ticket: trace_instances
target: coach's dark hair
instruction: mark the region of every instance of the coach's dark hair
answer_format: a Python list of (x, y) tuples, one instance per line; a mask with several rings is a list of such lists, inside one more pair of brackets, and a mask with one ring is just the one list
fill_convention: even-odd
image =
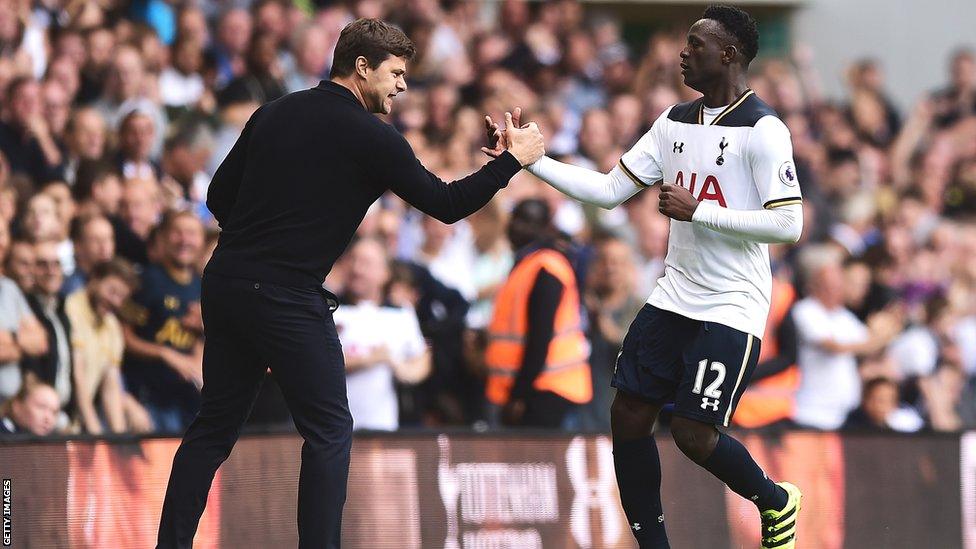
[(398, 27), (377, 19), (361, 18), (345, 26), (340, 35), (335, 48), (330, 78), (350, 76), (355, 71), (355, 61), (360, 56), (365, 57), (369, 67), (375, 69), (389, 56), (403, 57), (410, 61), (417, 51), (412, 41)]
[(758, 53), (759, 35), (756, 21), (746, 12), (736, 7), (725, 5), (711, 5), (705, 9), (702, 18), (715, 20), (739, 42), (740, 50), (746, 61), (747, 66)]

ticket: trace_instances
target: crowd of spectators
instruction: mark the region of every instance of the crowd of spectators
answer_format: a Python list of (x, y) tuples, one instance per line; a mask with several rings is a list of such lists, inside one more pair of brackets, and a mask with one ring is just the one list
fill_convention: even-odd
[[(549, 156), (608, 172), (667, 106), (697, 96), (681, 83), (678, 56), (689, 20), (633, 43), (623, 40), (621, 20), (570, 0), (486, 3), (449, 0), (352, 0), (341, 2), (258, 0), (253, 2), (0, 0), (0, 431), (36, 433), (181, 433), (199, 406), (204, 331), (200, 311), (200, 277), (219, 232), (204, 203), (210, 178), (256, 107), (328, 77), (331, 53), (341, 27), (360, 16), (395, 21), (415, 41), (418, 52), (388, 122), (404, 134), (425, 166), (446, 180), (466, 175), (485, 162), (483, 117), (521, 106), (545, 134)], [(949, 61), (949, 80), (902, 113), (886, 95), (883, 67), (869, 59), (854, 62), (847, 75), (848, 93), (841, 102), (824, 98), (809, 49), (797, 45), (788, 56), (761, 56), (753, 65), (750, 86), (778, 112), (791, 131), (805, 211), (804, 235), (797, 246), (770, 246), (777, 288), (796, 302), (770, 324), (758, 376), (773, 377), (793, 368), (800, 378), (791, 395), (790, 422), (815, 429), (954, 430), (976, 426), (976, 55), (961, 48)], [(325, 282), (344, 302), (335, 315), (347, 362), (349, 398), (357, 428), (476, 426), (492, 422), (485, 396), (484, 336), (496, 295), (516, 257), (505, 235), (510, 212), (516, 203), (532, 197), (548, 204), (554, 225), (572, 242), (590, 349), (594, 399), (579, 411), (577, 427), (607, 429), (611, 371), (624, 332), (663, 270), (669, 220), (657, 212), (657, 189), (646, 190), (611, 212), (583, 207), (522, 171), (484, 210), (449, 227), (386, 195), (369, 210), (355, 241)], [(287, 426), (289, 414), (269, 372), (250, 421), (256, 424)]]

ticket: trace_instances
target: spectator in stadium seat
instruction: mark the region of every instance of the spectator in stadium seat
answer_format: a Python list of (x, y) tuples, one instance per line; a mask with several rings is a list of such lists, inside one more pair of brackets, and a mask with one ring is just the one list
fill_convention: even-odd
[(64, 272), (70, 276), (75, 267), (74, 260), (73, 244), (68, 237), (68, 225), (59, 217), (57, 201), (49, 194), (41, 192), (34, 195), (28, 200), (21, 225), (25, 237), (33, 244), (50, 241), (57, 244), (58, 254)]
[(76, 268), (73, 274), (65, 279), (64, 284), (61, 290), (62, 295), (67, 295), (85, 286), (88, 276), (95, 265), (108, 261), (115, 256), (115, 237), (112, 225), (107, 218), (101, 215), (96, 214), (76, 218), (72, 225), (71, 237), (74, 245)]
[(152, 431), (152, 421), (147, 411), (123, 388), (121, 370), (124, 347), (123, 329), (116, 315), (139, 283), (138, 276), (130, 263), (118, 258), (93, 265), (85, 285), (66, 298), (65, 310), (72, 326), (72, 343), (75, 350), (75, 366), (74, 371), (76, 420), (82, 431), (93, 434), (102, 434), (107, 428), (112, 432), (130, 431), (143, 433)]
[(888, 418), (898, 409), (898, 385), (888, 378), (877, 377), (866, 381), (863, 386), (861, 404), (849, 413), (843, 425), (843, 430), (874, 431), (894, 431), (888, 422)]
[(4, 265), (5, 273), (17, 286), (24, 295), (32, 292), (35, 284), (35, 271), (34, 273), (35, 253), (34, 246), (30, 241), (17, 239), (9, 242), (9, 246)]
[(158, 431), (172, 433), (183, 432), (199, 409), (199, 390), (202, 385), (202, 334), (198, 304), (200, 300), (201, 280), (196, 271), (197, 261), (203, 245), (204, 231), (199, 219), (189, 212), (171, 212), (162, 221), (159, 232), (161, 262), (147, 265), (141, 277), (140, 290), (134, 294), (124, 312), (126, 357), (123, 372), (127, 388), (149, 410)]
[[(53, 242), (43, 242), (35, 245), (35, 287), (26, 297), (32, 311), (43, 327), (46, 335), (47, 350), (45, 354), (24, 359), (20, 365), (28, 381), (41, 381), (54, 387), (63, 408), (70, 410), (73, 398), (73, 352), (71, 344), (71, 326), (64, 309), (64, 300), (59, 293), (64, 278), (56, 247)], [(63, 426), (67, 426), (67, 417), (65, 413)]]
[(150, 179), (132, 179), (124, 181), (120, 209), (120, 218), (125, 229), (116, 226), (116, 250), (117, 254), (138, 265), (146, 265), (149, 261), (147, 246), (150, 234), (162, 212), (162, 205), (159, 187), (155, 181)]
[(119, 148), (115, 157), (116, 168), (124, 179), (149, 179), (159, 181), (162, 175), (162, 170), (158, 162), (154, 159), (153, 148), (158, 131), (151, 113), (136, 109), (125, 115), (121, 120), (118, 131)]
[(797, 363), (801, 372), (801, 382), (797, 395), (794, 421), (804, 426), (825, 430), (837, 429), (842, 425), (848, 413), (857, 406), (860, 398), (861, 383), (858, 371), (857, 357), (874, 353), (883, 349), (901, 329), (901, 317), (891, 311), (882, 311), (872, 316), (865, 325), (843, 305), (845, 297), (840, 255), (835, 248), (824, 245), (806, 249), (800, 259), (807, 283), (808, 297), (796, 303), (792, 311), (792, 318), (796, 326), (799, 346)]
[(430, 374), (430, 355), (420, 330), (415, 311), (409, 308), (384, 307), (384, 288), (390, 278), (389, 261), (384, 246), (377, 239), (364, 238), (351, 245), (347, 252), (350, 263), (350, 277), (343, 297), (345, 302), (334, 314), (337, 331), (343, 343), (349, 408), (353, 418), (354, 429), (395, 430), (399, 427), (399, 419), (396, 383), (417, 384)]
[(515, 266), (499, 292), (488, 331), (488, 344), (485, 361), (488, 369), (487, 399), (500, 408), (500, 419), (505, 425), (557, 428), (572, 420), (579, 407), (592, 399), (592, 383), (588, 358), (589, 349), (583, 332), (577, 279), (570, 259), (565, 254), (566, 245), (558, 240), (548, 205), (541, 200), (527, 199), (516, 205), (508, 225), (508, 238), (516, 252)]
[(6, 155), (12, 174), (24, 174), (30, 177), (33, 183), (38, 185), (52, 179), (62, 179), (61, 165), (63, 160), (61, 152), (43, 116), (43, 103), (40, 86), (32, 77), (23, 76), (12, 79), (7, 86), (4, 97), (6, 106), (4, 118), (0, 123), (0, 150)]
[(104, 118), (97, 110), (90, 108), (82, 108), (72, 112), (65, 130), (67, 150), (65, 162), (65, 180), (72, 186), (77, 182), (77, 171), (82, 161), (97, 161), (103, 159), (105, 155), (107, 132), (107, 126)]
[(593, 390), (593, 400), (584, 407), (582, 426), (589, 429), (608, 431), (610, 427), (610, 406), (613, 396), (610, 384), (618, 352), (628, 327), (644, 304), (643, 300), (637, 298), (635, 292), (637, 273), (633, 252), (626, 242), (616, 235), (608, 234), (594, 238), (595, 256), (588, 274), (584, 302), (588, 315), (588, 337), (591, 349), (589, 358)]
[[(47, 344), (44, 330), (31, 311), (26, 299), (16, 283), (10, 279), (0, 275), (0, 402), (10, 398), (21, 388), (23, 375), (19, 363), (25, 357), (39, 356), (47, 352)], [(9, 264), (5, 260), (10, 244), (9, 232), (5, 223), (0, 223), (0, 265)]]
[(0, 406), (0, 436), (22, 434), (30, 434), (41, 437), (50, 435), (55, 431), (60, 405), (57, 394), (53, 387), (41, 382), (36, 382), (28, 384), (24, 384), (14, 397)]

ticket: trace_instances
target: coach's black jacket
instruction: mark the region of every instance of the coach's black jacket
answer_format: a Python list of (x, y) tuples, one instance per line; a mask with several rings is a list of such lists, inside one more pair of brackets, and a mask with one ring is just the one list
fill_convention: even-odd
[(205, 272), (264, 281), (285, 286), (310, 287), (319, 286), (356, 231), (368, 207), (388, 189), (418, 209), (446, 223), (452, 223), (478, 210), (522, 168), (514, 156), (507, 152), (472, 175), (448, 185), (420, 165), (407, 141), (394, 129), (367, 111), (348, 89), (326, 80), (315, 88), (293, 93), (260, 107), (248, 121), (238, 141), (217, 170), (208, 193), (207, 205), (222, 228), (217, 247)]

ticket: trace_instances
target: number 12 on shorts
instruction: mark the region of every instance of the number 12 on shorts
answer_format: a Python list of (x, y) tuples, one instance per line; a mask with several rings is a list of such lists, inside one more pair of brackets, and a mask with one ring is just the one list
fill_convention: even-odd
[(708, 359), (703, 359), (698, 363), (698, 367), (694, 387), (692, 392), (695, 394), (702, 394), (706, 397), (714, 399), (720, 399), (723, 392), (719, 389), (722, 385), (726, 376), (726, 366), (720, 362), (712, 362), (708, 369), (717, 373), (713, 382), (708, 385), (702, 392), (706, 368), (709, 363)]

